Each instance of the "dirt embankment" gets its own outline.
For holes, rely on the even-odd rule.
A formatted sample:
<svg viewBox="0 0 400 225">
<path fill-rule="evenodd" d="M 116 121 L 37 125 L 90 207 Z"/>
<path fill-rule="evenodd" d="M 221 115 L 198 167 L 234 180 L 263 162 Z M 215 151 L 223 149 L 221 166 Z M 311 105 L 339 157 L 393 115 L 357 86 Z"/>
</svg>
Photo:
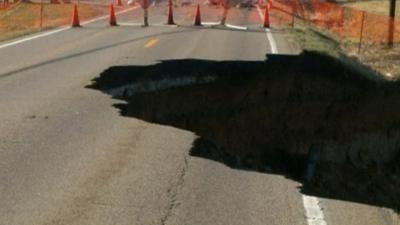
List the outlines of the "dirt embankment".
<svg viewBox="0 0 400 225">
<path fill-rule="evenodd" d="M 269 56 L 266 62 L 254 62 L 238 61 L 224 62 L 197 60 L 182 60 L 164 61 L 156 65 L 140 66 L 113 67 L 103 72 L 92 86 L 127 102 L 116 105 L 123 115 L 193 131 L 200 137 L 194 144 L 190 154 L 222 162 L 233 168 L 282 173 L 294 179 L 301 179 L 309 162 L 309 152 L 316 152 L 316 169 L 310 187 L 302 190 L 323 196 L 396 208 L 400 202 L 400 104 L 400 87 L 398 83 L 369 79 L 346 67 L 332 58 L 314 53 L 304 53 L 299 56 Z"/>
</svg>

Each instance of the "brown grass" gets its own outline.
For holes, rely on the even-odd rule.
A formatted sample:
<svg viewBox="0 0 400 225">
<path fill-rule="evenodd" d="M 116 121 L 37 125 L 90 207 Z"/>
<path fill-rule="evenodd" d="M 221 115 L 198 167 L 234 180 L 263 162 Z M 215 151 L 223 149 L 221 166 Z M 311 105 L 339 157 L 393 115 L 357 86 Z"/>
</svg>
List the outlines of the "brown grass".
<svg viewBox="0 0 400 225">
<path fill-rule="evenodd" d="M 360 1 L 356 2 L 344 3 L 344 5 L 353 8 L 364 11 L 371 12 L 383 15 L 389 15 L 389 0 L 384 1 L 380 0 L 369 0 L 367 1 Z M 400 0 L 397 0 L 397 8 L 396 13 L 397 17 L 400 17 Z"/>
</svg>

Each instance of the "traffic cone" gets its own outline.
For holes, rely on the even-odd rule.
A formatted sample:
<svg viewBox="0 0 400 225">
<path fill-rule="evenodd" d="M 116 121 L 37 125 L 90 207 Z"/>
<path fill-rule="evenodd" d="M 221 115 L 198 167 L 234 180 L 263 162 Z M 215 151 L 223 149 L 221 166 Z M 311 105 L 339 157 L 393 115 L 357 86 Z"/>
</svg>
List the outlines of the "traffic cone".
<svg viewBox="0 0 400 225">
<path fill-rule="evenodd" d="M 168 13 L 168 18 L 167 25 L 175 25 L 173 18 L 172 2 L 173 1 L 169 0 Z"/>
<path fill-rule="evenodd" d="M 196 12 L 194 25 L 196 26 L 200 26 L 202 25 L 201 22 L 200 5 L 198 3 L 197 7 Z"/>
<path fill-rule="evenodd" d="M 269 13 L 269 9 L 270 5 L 268 3 L 265 8 L 264 18 L 264 22 L 263 27 L 265 28 L 269 28 L 270 26 Z"/>
<path fill-rule="evenodd" d="M 109 11 L 109 25 L 112 26 L 117 26 L 116 18 L 114 9 L 113 4 L 110 4 Z"/>
<path fill-rule="evenodd" d="M 78 13 L 78 9 L 76 4 L 74 4 L 73 13 L 71 27 L 80 27 L 79 17 Z"/>
<path fill-rule="evenodd" d="M 120 0 L 116 0 L 116 6 L 122 6 L 122 1 Z"/>
</svg>

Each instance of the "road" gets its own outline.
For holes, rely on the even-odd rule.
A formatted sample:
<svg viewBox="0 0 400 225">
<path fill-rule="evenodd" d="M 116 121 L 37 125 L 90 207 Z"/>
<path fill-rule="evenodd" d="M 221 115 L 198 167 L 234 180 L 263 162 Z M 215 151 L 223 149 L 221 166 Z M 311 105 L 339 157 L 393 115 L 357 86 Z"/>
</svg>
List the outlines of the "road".
<svg viewBox="0 0 400 225">
<path fill-rule="evenodd" d="M 282 55 L 297 52 L 279 31 L 271 33 L 219 29 L 191 28 L 194 10 L 176 8 L 175 21 L 187 26 L 159 26 L 166 20 L 164 7 L 152 7 L 150 22 L 155 25 L 148 28 L 142 28 L 136 24 L 141 22 L 141 10 L 135 10 L 118 16 L 119 27 L 107 27 L 104 19 L 87 24 L 83 28 L 69 29 L 7 46 L 0 44 L 0 225 L 75 224 L 79 225 L 126 224 L 168 224 L 172 225 L 187 224 L 308 225 L 303 195 L 299 191 L 300 183 L 278 175 L 233 169 L 215 161 L 190 156 L 189 151 L 196 137 L 193 132 L 122 116 L 113 105 L 120 102 L 103 93 L 86 87 L 107 68 L 118 65 L 150 65 L 166 59 L 248 60 L 260 61 L 265 60 L 265 53 L 271 53 L 271 36 L 276 42 L 276 48 Z M 319 206 L 325 218 L 314 224 L 349 225 L 396 224 L 387 210 L 367 205 L 336 200 L 319 198 Z M 243 9 L 232 9 L 243 16 L 227 22 L 237 25 L 245 25 L 257 29 L 259 20 L 250 24 L 246 18 L 253 18 L 256 12 Z M 214 8 L 203 9 L 204 17 L 210 22 L 219 20 Z"/>
</svg>

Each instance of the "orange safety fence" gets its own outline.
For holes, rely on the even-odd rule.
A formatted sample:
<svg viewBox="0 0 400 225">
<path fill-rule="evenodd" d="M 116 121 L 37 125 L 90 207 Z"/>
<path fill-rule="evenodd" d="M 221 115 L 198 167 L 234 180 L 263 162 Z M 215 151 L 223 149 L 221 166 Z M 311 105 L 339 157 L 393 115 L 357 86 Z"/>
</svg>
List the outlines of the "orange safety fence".
<svg viewBox="0 0 400 225">
<path fill-rule="evenodd" d="M 71 18 L 73 6 L 70 1 L 64 0 L 59 0 L 55 5 L 54 0 L 44 0 L 43 2 L 39 1 L 21 2 L 10 7 L 4 10 L 0 10 L 0 41 L 43 30 L 72 24 L 71 23 Z M 101 16 L 108 15 L 108 5 L 105 0 L 103 4 L 99 4 L 99 1 L 92 1 L 82 1 L 79 5 L 79 16 L 81 20 L 86 20 Z M 115 6 L 117 11 L 123 9 L 124 7 Z M 97 4 L 90 4 L 93 2 Z"/>
<path fill-rule="evenodd" d="M 292 25 L 295 19 L 300 20 L 314 28 L 329 32 L 345 40 L 356 41 L 360 41 L 368 43 L 387 43 L 391 42 L 400 43 L 400 20 L 393 21 L 390 17 L 362 11 L 341 6 L 340 4 L 332 3 L 321 0 L 258 0 L 258 6 L 261 6 L 261 10 L 254 7 L 248 6 L 248 10 L 241 10 L 237 8 L 237 4 L 243 4 L 243 1 L 239 1 L 229 0 L 232 4 L 228 17 L 229 23 L 246 26 L 252 24 L 259 24 L 261 25 L 265 7 L 269 1 L 273 4 L 269 11 L 270 15 L 270 22 L 272 26 L 282 25 L 283 24 Z M 9 7 L 0 11 L 0 41 L 28 33 L 70 24 L 73 5 L 70 0 L 35 0 L 18 2 L 9 0 Z M 80 19 L 84 20 L 108 14 L 108 6 L 111 0 L 80 0 L 78 5 Z M 216 21 L 221 19 L 222 11 L 222 7 L 209 5 L 205 6 L 206 1 L 200 0 L 193 1 L 202 5 L 202 17 L 207 21 Z M 194 7 L 185 8 L 186 12 L 180 14 L 181 19 L 188 21 L 194 19 Z M 123 6 L 119 6 L 115 4 L 119 0 L 114 0 L 115 8 L 116 11 L 129 7 L 126 0 L 123 1 Z M 166 10 L 158 10 L 166 6 L 161 6 L 157 9 L 153 9 L 156 14 L 161 14 L 167 15 Z M 185 1 L 172 1 L 176 4 Z M 173 10 L 180 11 L 179 7 Z M 78 0 L 72 1 L 77 4 Z M 208 10 L 203 10 L 206 6 Z"/>
<path fill-rule="evenodd" d="M 389 42 L 400 43 L 400 20 L 394 20 L 388 16 L 380 15 L 351 8 L 341 6 L 340 4 L 327 2 L 319 0 L 273 0 L 273 6 L 279 17 L 284 18 L 282 23 L 288 23 L 290 19 L 289 15 L 301 20 L 315 28 L 330 32 L 346 40 L 362 40 L 363 42 L 384 44 Z"/>
<path fill-rule="evenodd" d="M 0 2 L 0 10 L 5 10 L 9 8 L 14 6 L 20 2 L 19 0 L 15 0 L 11 1 L 7 0 L 2 0 L 4 1 Z"/>
</svg>

